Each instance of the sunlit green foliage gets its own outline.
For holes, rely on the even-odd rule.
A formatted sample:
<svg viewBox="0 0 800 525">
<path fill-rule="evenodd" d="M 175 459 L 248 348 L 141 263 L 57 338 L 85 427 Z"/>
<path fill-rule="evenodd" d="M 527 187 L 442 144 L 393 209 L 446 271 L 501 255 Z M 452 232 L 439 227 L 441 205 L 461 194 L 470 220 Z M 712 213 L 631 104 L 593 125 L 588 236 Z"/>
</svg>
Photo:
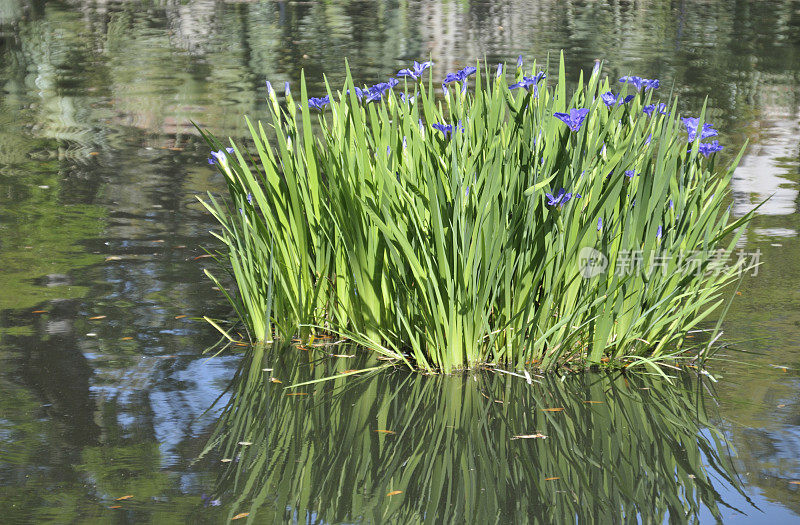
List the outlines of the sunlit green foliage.
<svg viewBox="0 0 800 525">
<path fill-rule="evenodd" d="M 732 167 L 720 175 L 699 151 L 700 137 L 688 145 L 674 99 L 662 112 L 642 113 L 653 97 L 653 90 L 636 91 L 625 83 L 619 96 L 634 95 L 630 102 L 607 105 L 600 96 L 611 88 L 598 69 L 568 91 L 563 59 L 553 85 L 520 68 L 508 74 L 538 79 L 526 89 L 509 90 L 506 75 L 476 74 L 473 89 L 454 82 L 442 99 L 434 95 L 434 83 L 405 80 L 373 104 L 361 99 L 349 74 L 341 91 L 328 90 L 329 105 L 319 112 L 302 83 L 299 105 L 288 95 L 284 105 L 270 92 L 271 123 L 250 125 L 252 148 L 232 143 L 229 154 L 215 138 L 207 136 L 228 183 L 231 201 L 221 202 L 210 195 L 206 205 L 223 227 L 219 232 L 238 290 L 227 295 L 254 339 L 289 338 L 326 330 L 339 333 L 366 347 L 421 368 L 451 370 L 484 362 L 547 368 L 569 361 L 599 363 L 604 357 L 618 363 L 650 365 L 683 352 L 684 336 L 724 302 L 721 289 L 739 274 L 744 261 L 713 269 L 716 251 L 734 247 L 734 231 L 750 217 L 731 222 L 724 204 Z M 607 255 L 608 271 L 588 277 L 583 272 L 587 247 Z M 583 108 L 588 115 L 570 129 L 553 114 Z M 557 198 L 561 189 L 574 195 L 571 200 Z M 625 264 L 624 257 L 634 257 L 643 264 Z"/>
</svg>

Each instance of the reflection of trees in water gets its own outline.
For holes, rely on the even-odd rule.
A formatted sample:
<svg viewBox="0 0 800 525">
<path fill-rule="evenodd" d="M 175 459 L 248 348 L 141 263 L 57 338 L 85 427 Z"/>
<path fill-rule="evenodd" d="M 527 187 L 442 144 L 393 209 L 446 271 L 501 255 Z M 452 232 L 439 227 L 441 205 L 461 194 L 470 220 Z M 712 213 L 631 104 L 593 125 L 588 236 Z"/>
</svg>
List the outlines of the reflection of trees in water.
<svg viewBox="0 0 800 525">
<path fill-rule="evenodd" d="M 367 2 L 312 3 L 302 2 L 226 3 L 197 0 L 187 3 L 167 2 L 142 10 L 137 2 L 83 5 L 80 13 L 52 5 L 19 24 L 11 47 L 17 58 L 6 62 L 9 78 L 12 70 L 28 72 L 13 91 L 40 93 L 36 119 L 42 134 L 83 144 L 98 139 L 97 128 L 127 125 L 174 135 L 192 134 L 191 118 L 220 132 L 241 131 L 240 115 L 257 115 L 263 101 L 263 79 L 297 81 L 301 66 L 317 92 L 324 72 L 336 83 L 343 77 L 343 57 L 347 57 L 356 75 L 368 83 L 383 78 L 413 58 L 432 56 L 441 74 L 479 58 L 511 60 L 519 53 L 542 60 L 549 54 L 565 48 L 571 70 L 590 67 L 595 58 L 607 59 L 612 74 L 635 72 L 675 80 L 678 91 L 687 97 L 685 107 L 696 107 L 709 92 L 716 116 L 740 120 L 763 93 L 763 85 L 779 83 L 797 96 L 794 81 L 797 64 L 798 18 L 790 2 L 707 2 L 700 4 L 601 2 L 414 2 L 398 4 Z"/>
<path fill-rule="evenodd" d="M 202 476 L 188 467 L 184 457 L 194 457 L 194 439 L 203 433 L 211 418 L 201 417 L 233 372 L 232 359 L 219 358 L 207 366 L 193 355 L 166 357 L 143 354 L 137 343 L 117 343 L 115 325 L 104 330 L 100 323 L 87 323 L 85 305 L 79 300 L 49 302 L 47 315 L 36 315 L 31 332 L 23 335 L 4 334 L 0 348 L 0 462 L 0 510 L 7 510 L 12 522 L 52 520 L 61 523 L 101 516 L 112 498 L 135 493 L 142 519 L 149 519 L 159 512 L 153 502 L 176 496 L 169 506 L 168 514 L 185 515 L 197 506 Z M 31 314 L 0 311 L 0 327 L 24 326 Z M 83 334 L 91 328 L 104 336 L 86 339 Z M 194 336 L 188 350 L 193 352 L 200 338 Z M 176 345 L 170 351 L 184 354 L 188 349 Z"/>
</svg>

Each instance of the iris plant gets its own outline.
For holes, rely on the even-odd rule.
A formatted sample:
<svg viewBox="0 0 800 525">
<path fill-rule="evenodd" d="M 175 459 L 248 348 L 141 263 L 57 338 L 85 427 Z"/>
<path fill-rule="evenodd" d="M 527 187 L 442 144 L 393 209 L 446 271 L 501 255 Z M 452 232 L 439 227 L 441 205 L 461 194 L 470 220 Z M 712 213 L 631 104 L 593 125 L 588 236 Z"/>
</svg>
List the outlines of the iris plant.
<svg viewBox="0 0 800 525">
<path fill-rule="evenodd" d="M 577 193 L 567 192 L 562 188 L 555 195 L 548 193 L 544 194 L 547 198 L 547 205 L 552 206 L 560 207 L 564 205 L 573 198 L 577 199 L 583 197 Z"/>
<path fill-rule="evenodd" d="M 401 69 L 397 74 L 397 76 L 402 77 L 410 77 L 417 81 L 421 76 L 425 70 L 429 68 L 433 64 L 431 61 L 421 62 L 414 61 L 412 68 Z"/>
<path fill-rule="evenodd" d="M 695 140 L 699 124 L 699 119 L 692 117 L 684 117 L 682 120 L 687 131 L 689 143 Z M 701 140 L 718 135 L 718 130 L 714 129 L 710 124 L 704 122 L 701 134 Z"/>
<path fill-rule="evenodd" d="M 614 95 L 608 81 L 595 69 L 587 82 L 568 88 L 563 57 L 552 90 L 534 65 L 527 71 L 518 70 L 511 85 L 483 80 L 474 94 L 466 91 L 442 104 L 436 94 L 408 80 L 397 89 L 404 104 L 384 96 L 400 82 L 397 78 L 357 89 L 348 71 L 344 86 L 325 86 L 324 96 L 310 99 L 303 83 L 300 103 L 277 101 L 270 85 L 269 123 L 250 125 L 251 151 L 231 147 L 203 132 L 213 152 L 209 161 L 224 173 L 231 199 L 210 198 L 203 202 L 222 226 L 213 232 L 226 248 L 228 268 L 238 288 L 225 293 L 254 341 L 306 339 L 321 333 L 335 333 L 393 361 L 422 369 L 449 371 L 486 364 L 554 368 L 569 362 L 644 366 L 653 369 L 684 350 L 684 335 L 719 304 L 724 287 L 741 271 L 741 264 L 726 273 L 700 271 L 682 275 L 674 262 L 665 272 L 644 277 L 638 272 L 621 277 L 612 271 L 590 277 L 580 274 L 579 263 L 584 246 L 603 251 L 614 269 L 621 254 L 640 250 L 645 261 L 654 253 L 671 262 L 690 249 L 710 254 L 733 245 L 751 215 L 731 220 L 724 207 L 732 168 L 717 174 L 704 158 L 723 148 L 718 141 L 700 144 L 698 157 L 686 156 L 686 141 L 673 139 L 680 116 L 667 114 L 667 105 L 656 102 L 642 108 L 644 90 L 658 88 L 658 80 L 622 77 L 639 91 L 626 96 Z M 692 118 L 683 119 L 690 140 L 718 135 L 715 129 Z M 397 75 L 418 81 L 431 64 L 416 61 Z M 479 74 L 475 66 L 446 75 L 443 87 Z M 609 118 L 607 108 L 623 104 L 633 109 L 620 118 Z M 333 110 L 323 119 L 308 117 L 327 107 Z M 538 96 L 512 96 L 521 87 Z M 659 154 L 641 146 L 652 138 Z M 230 341 L 232 333 L 213 321 Z M 657 111 L 666 117 L 650 118 Z"/>
<path fill-rule="evenodd" d="M 656 111 L 664 116 L 669 114 L 666 104 L 662 103 L 658 104 L 652 104 L 643 106 L 642 111 L 649 116 L 652 116 L 653 112 Z"/>
<path fill-rule="evenodd" d="M 312 97 L 308 99 L 308 107 L 314 109 L 321 111 L 330 103 L 330 99 L 328 95 L 323 97 Z"/>
<path fill-rule="evenodd" d="M 446 85 L 453 82 L 462 82 L 462 92 L 466 91 L 468 77 L 476 73 L 478 68 L 472 66 L 468 66 L 459 71 L 455 73 L 448 73 L 445 77 L 442 84 L 443 90 L 447 93 Z"/>
<path fill-rule="evenodd" d="M 589 108 L 582 108 L 580 109 L 570 109 L 569 113 L 562 113 L 558 112 L 554 113 L 554 116 L 564 122 L 572 132 L 578 132 L 589 112 Z"/>
<path fill-rule="evenodd" d="M 722 150 L 724 146 L 721 146 L 717 140 L 715 140 L 709 143 L 701 143 L 699 146 L 699 152 L 705 156 L 705 157 L 709 157 L 711 154 Z"/>
<path fill-rule="evenodd" d="M 212 165 L 219 164 L 226 164 L 227 160 L 226 151 L 229 155 L 234 153 L 234 148 L 230 147 L 226 147 L 225 150 L 213 151 L 211 153 L 211 157 L 207 159 L 208 164 Z"/>
<path fill-rule="evenodd" d="M 657 89 L 661 86 L 659 80 L 655 79 L 651 80 L 636 76 L 625 76 L 621 78 L 620 77 L 619 82 L 623 83 L 627 83 L 633 85 L 639 92 L 643 87 L 644 90 L 651 89 Z"/>
<path fill-rule="evenodd" d="M 629 95 L 622 99 L 615 95 L 610 91 L 602 94 L 601 98 L 607 107 L 610 107 L 616 105 L 622 105 L 631 101 L 634 97 L 634 95 Z"/>
<path fill-rule="evenodd" d="M 538 97 L 538 82 L 544 78 L 545 78 L 545 72 L 541 72 L 532 77 L 523 76 L 522 80 L 509 86 L 511 90 L 523 87 L 530 91 L 530 88 L 533 87 L 534 98 Z"/>
</svg>

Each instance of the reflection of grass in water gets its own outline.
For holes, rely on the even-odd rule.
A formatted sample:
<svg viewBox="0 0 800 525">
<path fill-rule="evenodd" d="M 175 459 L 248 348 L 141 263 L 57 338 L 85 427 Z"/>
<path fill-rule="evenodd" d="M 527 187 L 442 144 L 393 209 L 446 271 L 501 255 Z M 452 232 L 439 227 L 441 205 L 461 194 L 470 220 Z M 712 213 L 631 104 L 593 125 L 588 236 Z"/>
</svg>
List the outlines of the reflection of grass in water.
<svg viewBox="0 0 800 525">
<path fill-rule="evenodd" d="M 221 477 L 217 495 L 230 507 L 230 516 L 247 511 L 265 522 L 296 519 L 324 522 L 360 521 L 404 523 L 413 522 L 522 522 L 533 519 L 548 523 L 573 516 L 581 522 L 616 522 L 621 516 L 646 522 L 692 519 L 706 506 L 717 517 L 722 500 L 710 478 L 739 489 L 724 447 L 720 433 L 708 422 L 698 380 L 685 376 L 674 385 L 621 375 L 578 375 L 564 381 L 552 374 L 533 386 L 518 378 L 485 372 L 453 377 L 390 372 L 328 381 L 305 387 L 304 395 L 287 396 L 284 385 L 335 374 L 366 363 L 315 361 L 304 353 L 257 350 L 239 371 L 232 386 L 232 395 L 206 452 L 231 461 Z M 512 439 L 540 432 L 548 438 Z M 272 375 L 284 383 L 271 382 Z"/>
</svg>

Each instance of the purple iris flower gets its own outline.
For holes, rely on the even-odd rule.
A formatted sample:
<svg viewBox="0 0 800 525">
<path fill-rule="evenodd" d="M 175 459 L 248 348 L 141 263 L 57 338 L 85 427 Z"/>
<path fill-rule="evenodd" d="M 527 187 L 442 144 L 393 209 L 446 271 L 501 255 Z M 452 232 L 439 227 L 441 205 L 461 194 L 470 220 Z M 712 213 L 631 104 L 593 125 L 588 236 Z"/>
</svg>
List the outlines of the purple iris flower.
<svg viewBox="0 0 800 525">
<path fill-rule="evenodd" d="M 253 201 L 253 197 L 251 193 L 248 193 L 246 197 L 249 204 L 252 205 Z"/>
<path fill-rule="evenodd" d="M 445 78 L 443 82 L 443 89 L 447 94 L 447 89 L 445 85 L 452 82 L 462 82 L 462 92 L 466 91 L 466 88 L 468 77 L 476 73 L 478 68 L 469 66 L 455 73 L 448 73 Z"/>
<path fill-rule="evenodd" d="M 321 97 L 312 97 L 308 99 L 308 105 L 309 109 L 316 109 L 321 111 L 328 105 L 330 101 L 329 96 L 325 95 L 327 96 Z"/>
<path fill-rule="evenodd" d="M 601 95 L 601 98 L 607 107 L 610 107 L 615 105 L 622 105 L 631 101 L 634 97 L 634 95 L 627 95 L 624 99 L 620 99 L 610 91 Z"/>
<path fill-rule="evenodd" d="M 415 81 L 419 79 L 425 70 L 429 68 L 433 64 L 431 61 L 421 62 L 414 61 L 412 68 L 403 69 L 398 72 L 396 76 L 405 76 L 412 77 Z"/>
<path fill-rule="evenodd" d="M 442 132 L 443 133 L 445 138 L 449 137 L 453 130 L 453 126 L 448 124 L 443 124 L 435 123 L 431 125 L 433 128 L 438 130 Z"/>
<path fill-rule="evenodd" d="M 496 73 L 496 80 L 499 80 L 503 73 L 503 65 L 502 63 L 498 63 Z"/>
<path fill-rule="evenodd" d="M 609 91 L 601 95 L 601 98 L 607 107 L 613 106 L 616 102 L 617 100 L 617 96 L 613 94 L 613 93 Z"/>
<path fill-rule="evenodd" d="M 545 194 L 548 200 L 546 205 L 560 207 L 567 203 L 570 199 L 575 198 L 581 198 L 582 196 L 576 193 L 567 193 L 565 189 L 561 188 L 555 196 L 553 194 L 547 193 Z"/>
<path fill-rule="evenodd" d="M 661 225 L 659 225 L 659 226 L 656 233 L 656 238 L 659 239 L 662 237 L 663 229 Z"/>
<path fill-rule="evenodd" d="M 579 109 L 571 109 L 569 113 L 570 114 L 557 112 L 553 115 L 564 122 L 573 132 L 577 132 L 580 128 L 589 112 L 589 109 L 585 108 Z"/>
<path fill-rule="evenodd" d="M 724 146 L 721 146 L 717 140 L 715 140 L 709 143 L 703 143 L 699 144 L 699 152 L 705 156 L 707 159 L 711 154 L 722 150 Z"/>
<path fill-rule="evenodd" d="M 532 77 L 523 76 L 523 80 L 509 86 L 509 89 L 516 89 L 522 87 L 526 88 L 530 91 L 531 85 L 533 88 L 534 98 L 538 98 L 538 82 L 544 78 L 545 78 L 545 72 L 541 72 L 531 78 Z"/>
<path fill-rule="evenodd" d="M 619 82 L 632 84 L 637 90 L 637 91 L 651 89 L 657 89 L 661 86 L 659 80 L 655 79 L 652 80 L 643 78 L 636 76 L 625 76 L 621 78 L 620 77 Z"/>
<path fill-rule="evenodd" d="M 449 83 L 459 81 L 464 81 L 468 76 L 476 71 L 476 68 L 472 67 L 472 68 L 468 67 L 461 70 L 455 73 L 448 73 L 442 83 Z M 472 69 L 473 71 L 469 73 L 468 72 L 469 69 Z"/>
<path fill-rule="evenodd" d="M 597 227 L 597 231 L 599 231 L 602 229 L 603 221 L 602 217 L 601 216 L 598 220 Z"/>
<path fill-rule="evenodd" d="M 649 145 L 651 143 L 652 137 L 652 133 L 650 133 L 646 139 L 645 142 L 645 146 Z"/>
<path fill-rule="evenodd" d="M 365 95 L 367 102 L 381 101 L 382 97 L 385 92 L 391 89 L 399 83 L 399 80 L 392 78 L 387 81 L 375 84 L 367 89 Z"/>
<path fill-rule="evenodd" d="M 440 131 L 443 133 L 445 138 L 450 137 L 453 133 L 454 130 L 452 125 L 435 123 L 431 127 Z M 460 120 L 456 126 L 455 130 L 463 132 L 464 128 Z"/>
<path fill-rule="evenodd" d="M 220 163 L 227 163 L 226 150 L 228 154 L 234 154 L 234 148 L 228 146 L 225 150 L 213 151 L 211 153 L 211 158 L 206 159 L 210 165 L 214 165 Z"/>
<path fill-rule="evenodd" d="M 400 96 L 400 100 L 405 103 L 413 103 L 415 99 L 416 95 L 416 94 L 412 96 L 410 95 L 406 95 L 405 93 L 401 93 Z"/>
<path fill-rule="evenodd" d="M 354 91 L 356 96 L 358 100 L 361 100 L 365 96 L 366 90 L 354 86 Z M 349 88 L 346 92 L 346 94 L 350 95 L 350 91 Z"/>
<path fill-rule="evenodd" d="M 643 108 L 643 112 L 649 116 L 652 116 L 653 112 L 657 110 L 660 114 L 664 115 L 668 115 L 667 107 L 665 103 L 646 105 Z"/>
<path fill-rule="evenodd" d="M 633 178 L 633 177 L 638 174 L 634 171 L 636 170 L 629 170 L 625 171 L 625 176 L 629 178 Z"/>
<path fill-rule="evenodd" d="M 684 117 L 682 120 L 687 130 L 689 142 L 693 142 L 696 137 L 700 119 L 691 117 Z M 714 129 L 710 124 L 704 122 L 701 134 L 701 140 L 718 135 L 718 130 Z"/>
<path fill-rule="evenodd" d="M 291 95 L 290 89 L 290 85 L 289 81 L 285 81 L 284 88 L 284 93 L 287 98 Z"/>
<path fill-rule="evenodd" d="M 374 86 L 369 88 L 365 92 L 364 96 L 367 103 L 372 102 L 379 101 L 382 99 L 383 91 Z"/>
<path fill-rule="evenodd" d="M 523 66 L 523 59 L 522 55 L 519 55 L 517 61 L 517 69 L 521 69 Z"/>
<path fill-rule="evenodd" d="M 266 80 L 266 87 L 268 96 L 273 94 L 274 92 L 273 86 L 272 86 L 270 81 L 268 80 Z"/>
</svg>

